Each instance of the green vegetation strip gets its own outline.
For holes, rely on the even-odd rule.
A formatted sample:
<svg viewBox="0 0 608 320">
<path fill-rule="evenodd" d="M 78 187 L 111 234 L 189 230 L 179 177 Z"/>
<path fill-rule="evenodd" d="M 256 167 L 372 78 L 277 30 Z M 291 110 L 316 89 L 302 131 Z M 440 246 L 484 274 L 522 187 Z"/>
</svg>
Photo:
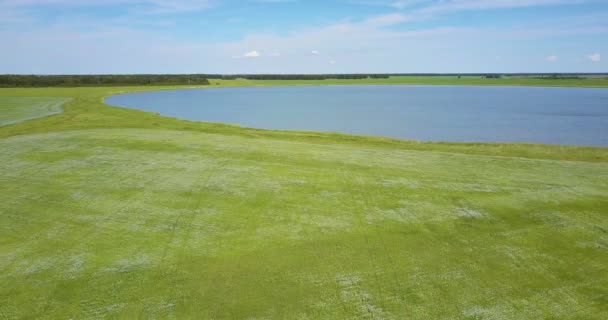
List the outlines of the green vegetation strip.
<svg viewBox="0 0 608 320">
<path fill-rule="evenodd" d="M 72 97 L 61 114 L 0 127 L 0 318 L 39 318 L 292 318 L 457 319 L 606 319 L 608 311 L 608 149 L 530 145 L 422 143 L 334 134 L 258 130 L 165 118 L 149 113 L 105 106 L 101 98 L 119 91 L 147 88 L 1 89 L 0 96 Z"/>
<path fill-rule="evenodd" d="M 515 77 L 507 76 L 499 78 L 484 78 L 480 76 L 464 76 L 460 77 L 454 76 L 395 76 L 385 79 L 374 79 L 370 78 L 357 80 L 339 79 L 315 80 L 249 80 L 245 79 L 225 80 L 220 80 L 208 79 L 211 85 L 249 86 L 270 85 L 347 85 L 351 84 L 412 85 L 467 85 L 490 86 L 526 86 L 549 87 L 591 87 L 604 88 L 608 87 L 608 77 L 588 77 L 560 79 L 529 77 Z"/>
</svg>

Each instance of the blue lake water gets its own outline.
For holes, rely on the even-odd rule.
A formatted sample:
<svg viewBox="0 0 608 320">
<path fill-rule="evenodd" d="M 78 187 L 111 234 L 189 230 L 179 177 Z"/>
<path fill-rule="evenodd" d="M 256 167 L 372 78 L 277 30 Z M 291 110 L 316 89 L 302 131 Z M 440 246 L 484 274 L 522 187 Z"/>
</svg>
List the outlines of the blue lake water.
<svg viewBox="0 0 608 320">
<path fill-rule="evenodd" d="M 219 88 L 148 92 L 112 96 L 105 101 L 111 105 L 156 112 L 166 116 L 192 120 L 228 123 L 257 128 L 320 131 L 382 136 L 404 139 L 428 141 L 481 142 L 521 142 L 576 145 L 608 146 L 608 89 L 577 88 L 495 87 L 463 86 L 367 86 L 314 86 Z"/>
</svg>

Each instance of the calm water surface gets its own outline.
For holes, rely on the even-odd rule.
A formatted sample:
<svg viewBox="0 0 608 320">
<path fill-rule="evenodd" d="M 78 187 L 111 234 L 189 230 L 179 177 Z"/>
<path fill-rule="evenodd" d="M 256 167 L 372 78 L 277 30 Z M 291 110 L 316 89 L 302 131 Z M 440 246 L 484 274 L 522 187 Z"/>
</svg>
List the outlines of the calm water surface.
<svg viewBox="0 0 608 320">
<path fill-rule="evenodd" d="M 200 89 L 152 92 L 121 95 L 108 98 L 106 102 L 113 105 L 155 112 L 168 116 L 193 120 L 228 123 L 257 128 L 324 131 L 381 136 L 425 141 L 490 142 L 521 142 L 580 145 L 608 146 L 608 89 L 574 88 L 494 87 L 459 86 L 303 86 L 299 87 L 257 87 Z"/>
</svg>

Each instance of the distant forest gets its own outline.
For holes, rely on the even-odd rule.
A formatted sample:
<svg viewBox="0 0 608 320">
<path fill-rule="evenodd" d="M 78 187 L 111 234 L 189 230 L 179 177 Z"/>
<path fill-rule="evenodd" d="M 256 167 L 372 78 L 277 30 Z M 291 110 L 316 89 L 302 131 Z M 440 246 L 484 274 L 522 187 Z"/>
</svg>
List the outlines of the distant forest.
<svg viewBox="0 0 608 320">
<path fill-rule="evenodd" d="M 141 85 L 209 85 L 208 79 L 220 79 L 229 80 L 241 78 L 251 80 L 314 80 L 339 79 L 390 78 L 389 74 L 301 74 L 279 75 L 275 74 L 241 75 L 201 74 L 177 75 L 173 74 L 155 75 L 149 75 L 0 75 L 0 87 L 56 87 L 87 86 L 118 86 Z"/>
<path fill-rule="evenodd" d="M 0 75 L 0 87 L 62 87 L 85 86 L 118 86 L 141 85 L 208 85 L 209 83 L 206 76 L 193 74 L 191 75 Z"/>
</svg>

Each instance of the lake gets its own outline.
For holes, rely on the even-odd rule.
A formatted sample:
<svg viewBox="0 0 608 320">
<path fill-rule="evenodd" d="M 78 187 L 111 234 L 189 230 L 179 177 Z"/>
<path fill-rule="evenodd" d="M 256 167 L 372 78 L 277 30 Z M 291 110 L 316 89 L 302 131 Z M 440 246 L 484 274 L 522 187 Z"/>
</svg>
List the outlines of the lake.
<svg viewBox="0 0 608 320">
<path fill-rule="evenodd" d="M 520 142 L 575 145 L 608 146 L 608 89 L 579 88 L 497 87 L 465 86 L 309 86 L 218 88 L 147 92 L 112 96 L 106 99 L 106 104 L 160 113 L 161 115 L 192 120 L 227 123 L 257 128 L 318 131 L 381 136 L 404 139 L 428 141 L 477 142 Z"/>
</svg>

